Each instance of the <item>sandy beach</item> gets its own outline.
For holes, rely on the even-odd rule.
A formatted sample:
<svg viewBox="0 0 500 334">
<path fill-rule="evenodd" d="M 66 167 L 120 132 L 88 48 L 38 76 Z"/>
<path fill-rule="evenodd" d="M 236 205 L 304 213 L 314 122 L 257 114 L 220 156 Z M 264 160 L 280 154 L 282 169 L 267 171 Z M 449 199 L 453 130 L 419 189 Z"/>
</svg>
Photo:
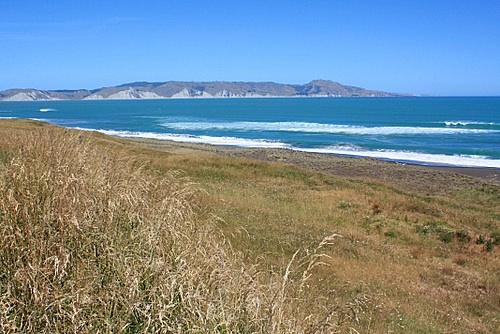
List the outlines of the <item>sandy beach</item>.
<svg viewBox="0 0 500 334">
<path fill-rule="evenodd" d="M 256 149 L 188 143 L 152 139 L 129 138 L 129 140 L 143 147 L 179 154 L 213 154 L 221 156 L 245 158 L 271 162 L 291 164 L 303 168 L 339 176 L 380 180 L 402 190 L 409 190 L 427 194 L 440 194 L 462 188 L 500 186 L 500 169 L 488 168 L 442 166 L 427 166 L 397 163 L 369 158 L 362 158 L 342 156 L 328 154 L 312 153 L 287 149 L 254 148 Z"/>
</svg>

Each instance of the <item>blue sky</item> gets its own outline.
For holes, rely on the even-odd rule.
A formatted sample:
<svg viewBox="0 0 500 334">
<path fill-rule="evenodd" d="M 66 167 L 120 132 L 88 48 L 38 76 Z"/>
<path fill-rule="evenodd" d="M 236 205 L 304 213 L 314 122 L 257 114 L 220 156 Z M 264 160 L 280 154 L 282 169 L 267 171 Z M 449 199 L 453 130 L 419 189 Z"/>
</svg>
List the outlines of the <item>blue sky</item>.
<svg viewBox="0 0 500 334">
<path fill-rule="evenodd" d="M 0 0 L 0 90 L 11 88 L 66 89 L 96 88 L 136 81 L 271 81 L 283 83 L 306 83 L 314 79 L 328 79 L 351 85 L 394 92 L 441 95 L 500 95 L 500 0 L 418 0 L 410 1 L 392 0 L 240 1 L 136 1 Z"/>
</svg>

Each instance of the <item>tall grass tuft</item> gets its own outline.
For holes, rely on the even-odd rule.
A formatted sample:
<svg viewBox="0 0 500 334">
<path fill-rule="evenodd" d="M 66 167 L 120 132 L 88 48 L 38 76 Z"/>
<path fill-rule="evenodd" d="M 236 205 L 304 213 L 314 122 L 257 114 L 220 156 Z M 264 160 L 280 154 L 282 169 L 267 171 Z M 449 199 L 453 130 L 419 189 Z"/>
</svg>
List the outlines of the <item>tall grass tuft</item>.
<svg viewBox="0 0 500 334">
<path fill-rule="evenodd" d="M 358 318 L 349 316 L 354 312 L 352 306 L 344 313 L 338 306 L 328 307 L 319 301 L 311 302 L 305 283 L 322 259 L 320 249 L 299 261 L 293 258 L 287 268 L 273 272 L 261 272 L 254 266 L 245 265 L 220 234 L 211 221 L 202 221 L 196 214 L 196 192 L 194 187 L 176 173 L 159 176 L 145 169 L 132 157 L 125 157 L 98 147 L 87 134 L 50 128 L 36 130 L 26 134 L 13 135 L 1 144 L 0 177 L 0 332 L 190 332 L 243 333 L 274 332 L 278 333 L 329 332 L 351 326 Z"/>
</svg>

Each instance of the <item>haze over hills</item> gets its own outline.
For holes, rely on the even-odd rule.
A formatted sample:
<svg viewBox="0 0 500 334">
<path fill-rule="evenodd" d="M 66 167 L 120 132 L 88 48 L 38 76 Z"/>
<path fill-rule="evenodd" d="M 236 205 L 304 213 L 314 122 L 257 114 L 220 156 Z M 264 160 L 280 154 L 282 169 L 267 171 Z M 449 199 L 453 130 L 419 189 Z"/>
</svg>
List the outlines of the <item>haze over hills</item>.
<svg viewBox="0 0 500 334">
<path fill-rule="evenodd" d="M 179 81 L 157 82 L 137 82 L 90 90 L 85 89 L 75 90 L 49 90 L 27 89 L 11 89 L 0 92 L 0 101 L 26 101 L 49 100 L 90 100 L 113 99 L 149 99 L 172 98 L 233 98 L 256 97 L 379 97 L 402 96 L 402 94 L 391 93 L 345 85 L 329 80 L 314 80 L 309 83 L 301 85 L 293 84 L 282 84 L 271 82 L 226 82 L 222 81 L 208 82 L 187 82 Z"/>
</svg>

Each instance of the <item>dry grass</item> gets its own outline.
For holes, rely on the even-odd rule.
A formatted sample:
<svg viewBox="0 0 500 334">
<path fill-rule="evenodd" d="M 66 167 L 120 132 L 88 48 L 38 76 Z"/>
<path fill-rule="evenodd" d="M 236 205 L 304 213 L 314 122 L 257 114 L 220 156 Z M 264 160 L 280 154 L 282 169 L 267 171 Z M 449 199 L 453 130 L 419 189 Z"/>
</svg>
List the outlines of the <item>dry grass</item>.
<svg viewBox="0 0 500 334">
<path fill-rule="evenodd" d="M 200 203 L 219 215 L 218 224 L 235 249 L 242 251 L 248 264 L 257 261 L 272 269 L 283 267 L 297 249 L 310 249 L 328 235 L 335 234 L 343 235 L 325 252 L 331 257 L 322 259 L 329 265 L 320 267 L 310 281 L 311 294 L 331 305 L 361 305 L 351 326 L 360 332 L 392 333 L 493 333 L 499 331 L 500 297 L 500 247 L 498 243 L 500 232 L 500 187 L 494 184 L 465 187 L 442 194 L 431 195 L 401 188 L 386 181 L 354 179 L 323 174 L 281 163 L 265 163 L 249 159 L 224 157 L 187 151 L 183 153 L 163 155 L 158 151 L 153 163 L 160 169 L 180 168 L 208 192 Z M 447 184 L 442 188 L 457 189 Z M 163 146 L 159 142 L 156 150 L 161 150 Z M 439 182 L 439 178 L 423 182 Z M 442 179 L 454 181 L 453 176 Z M 488 250 L 487 239 L 493 247 Z M 436 189 L 440 184 L 431 184 Z M 314 308 L 314 302 L 307 307 Z"/>
<path fill-rule="evenodd" d="M 1 120 L 0 129 L 0 332 L 100 332 L 341 333 L 494 333 L 500 331 L 500 188 L 496 184 L 466 187 L 443 195 L 426 195 L 393 186 L 390 182 L 337 177 L 283 164 L 202 154 L 195 150 L 175 153 L 163 152 L 161 142 L 154 151 L 100 134 L 72 131 L 32 121 Z"/>
<path fill-rule="evenodd" d="M 284 265 L 271 268 L 245 262 L 239 251 L 231 248 L 215 223 L 221 220 L 215 216 L 225 212 L 208 209 L 214 199 L 169 166 L 158 172 L 154 164 L 145 165 L 144 155 L 136 155 L 121 142 L 105 137 L 22 121 L 3 121 L 0 136 L 0 332 L 10 333 L 19 332 L 170 332 L 259 333 L 344 332 L 362 325 L 359 315 L 370 306 L 368 299 L 360 295 L 337 303 L 334 294 L 318 297 L 312 274 L 322 270 L 321 264 L 329 258 L 324 254 L 336 241 L 337 237 L 326 238 L 314 247 L 301 247 Z"/>
</svg>

